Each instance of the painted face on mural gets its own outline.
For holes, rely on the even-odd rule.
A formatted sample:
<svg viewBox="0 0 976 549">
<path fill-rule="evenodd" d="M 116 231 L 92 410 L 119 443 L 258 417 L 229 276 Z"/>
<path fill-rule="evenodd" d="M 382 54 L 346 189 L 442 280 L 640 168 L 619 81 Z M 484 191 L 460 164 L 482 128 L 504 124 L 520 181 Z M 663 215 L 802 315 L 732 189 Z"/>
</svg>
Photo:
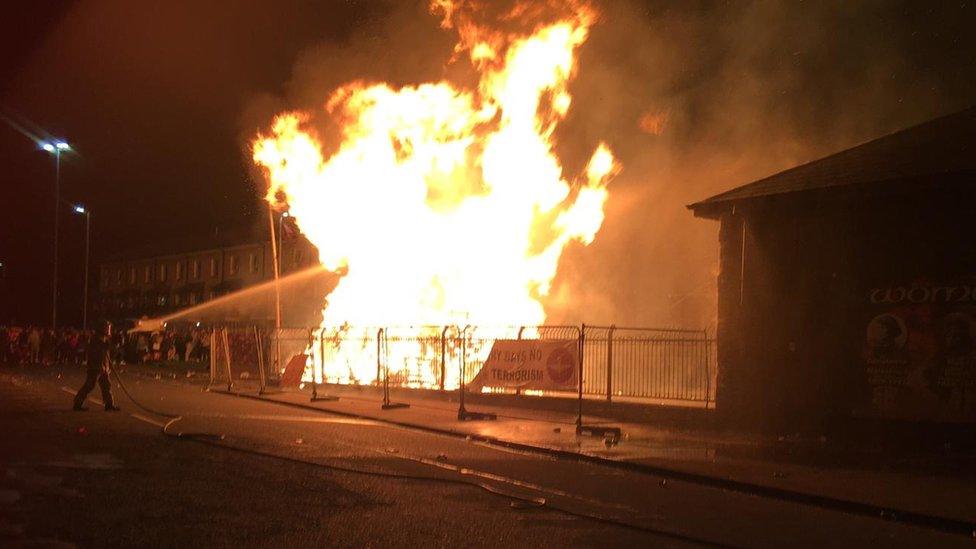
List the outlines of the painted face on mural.
<svg viewBox="0 0 976 549">
<path fill-rule="evenodd" d="M 945 324 L 945 345 L 946 353 L 951 356 L 967 356 L 974 352 L 974 339 L 976 339 L 976 325 L 970 315 L 963 313 L 954 313 L 946 317 Z"/>
<path fill-rule="evenodd" d="M 883 358 L 890 357 L 902 349 L 907 341 L 907 330 L 902 319 L 892 314 L 886 313 L 877 316 L 872 319 L 867 328 L 867 345 L 872 355 L 877 358 Z"/>
</svg>

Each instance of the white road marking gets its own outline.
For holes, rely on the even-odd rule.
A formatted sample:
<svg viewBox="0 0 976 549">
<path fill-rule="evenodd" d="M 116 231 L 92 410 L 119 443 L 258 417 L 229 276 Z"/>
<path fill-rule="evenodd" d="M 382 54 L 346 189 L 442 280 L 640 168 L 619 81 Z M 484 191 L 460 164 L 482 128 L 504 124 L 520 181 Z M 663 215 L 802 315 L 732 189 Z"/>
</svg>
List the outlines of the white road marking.
<svg viewBox="0 0 976 549">
<path fill-rule="evenodd" d="M 99 399 L 90 395 L 86 400 L 90 400 L 99 406 L 104 406 L 104 403 Z M 73 395 L 77 396 L 77 391 L 64 386 L 60 388 L 63 392 Z"/>
<path fill-rule="evenodd" d="M 287 416 L 252 414 L 239 414 L 187 413 L 186 417 L 199 417 L 223 419 L 243 419 L 288 422 L 323 423 L 355 425 L 360 425 L 379 426 L 386 427 L 386 425 L 376 421 L 353 418 L 339 417 L 301 416 Z"/>
<path fill-rule="evenodd" d="M 289 422 L 324 423 L 358 425 L 382 426 L 379 422 L 354 418 L 336 417 L 302 416 L 287 416 L 252 414 L 237 415 L 233 414 L 218 414 L 202 413 L 200 414 L 187 414 L 188 417 L 201 417 L 223 419 L 257 420 Z M 159 427 L 164 427 L 166 423 L 157 421 L 144 415 L 133 413 L 129 413 L 130 416 Z M 60 389 L 64 392 L 73 395 L 77 395 L 77 391 L 63 385 Z M 101 400 L 91 396 L 87 399 L 104 406 Z"/>
<path fill-rule="evenodd" d="M 633 511 L 629 506 L 607 502 L 563 491 L 558 489 L 547 487 L 492 473 L 478 470 L 417 456 L 373 448 L 358 446 L 358 448 L 365 449 L 383 455 L 396 457 L 405 460 L 453 472 L 462 476 L 472 476 L 545 494 L 567 498 L 611 508 Z M 350 446 L 356 446 L 348 443 L 344 444 Z M 339 442 L 334 440 L 330 443 Z"/>
<path fill-rule="evenodd" d="M 165 423 L 157 421 L 148 417 L 135 413 L 130 413 L 129 416 L 144 422 L 161 428 L 165 426 Z M 63 392 L 77 396 L 77 391 L 73 390 L 67 387 L 63 386 L 60 388 Z M 103 405 L 101 401 L 93 397 L 89 397 L 89 399 L 98 404 Z"/>
<path fill-rule="evenodd" d="M 546 461 L 559 461 L 556 457 L 543 454 L 540 452 L 534 452 L 512 448 L 477 440 L 469 440 L 470 443 L 484 448 L 500 452 L 526 456 L 540 459 Z"/>
<path fill-rule="evenodd" d="M 165 427 L 166 423 L 158 421 L 143 415 L 135 413 L 129 413 L 130 417 L 132 417 L 136 419 L 155 426 L 160 428 Z"/>
</svg>

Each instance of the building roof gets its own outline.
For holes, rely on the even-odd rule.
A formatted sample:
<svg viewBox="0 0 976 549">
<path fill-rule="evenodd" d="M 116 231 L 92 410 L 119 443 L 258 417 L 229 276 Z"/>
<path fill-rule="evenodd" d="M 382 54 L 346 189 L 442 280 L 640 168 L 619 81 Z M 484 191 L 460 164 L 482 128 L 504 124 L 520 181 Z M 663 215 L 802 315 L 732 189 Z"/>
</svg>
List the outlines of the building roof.
<svg viewBox="0 0 976 549">
<path fill-rule="evenodd" d="M 268 236 L 260 233 L 259 229 L 245 227 L 216 231 L 210 234 L 179 234 L 157 239 L 148 239 L 136 246 L 127 249 L 105 254 L 99 258 L 99 263 L 103 264 L 130 261 L 154 260 L 177 255 L 181 255 L 240 246 L 260 244 L 268 240 Z"/>
<path fill-rule="evenodd" d="M 820 159 L 775 174 L 740 187 L 724 192 L 688 206 L 698 217 L 713 217 L 736 202 L 775 195 L 908 179 L 924 176 L 968 172 L 976 172 L 976 106 L 910 127 Z"/>
</svg>

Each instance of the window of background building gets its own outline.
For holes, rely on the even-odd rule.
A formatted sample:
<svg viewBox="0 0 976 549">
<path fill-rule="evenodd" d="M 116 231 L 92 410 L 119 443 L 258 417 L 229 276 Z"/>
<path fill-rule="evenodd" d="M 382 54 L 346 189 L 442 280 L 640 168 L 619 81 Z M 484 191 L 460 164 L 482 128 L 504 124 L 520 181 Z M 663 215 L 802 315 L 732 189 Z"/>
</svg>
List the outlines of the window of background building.
<svg viewBox="0 0 976 549">
<path fill-rule="evenodd" d="M 152 271 L 151 273 L 151 267 L 147 265 L 144 269 L 144 282 L 148 284 L 151 280 Z"/>
<path fill-rule="evenodd" d="M 211 257 L 210 262 L 210 276 L 212 277 L 216 277 L 217 275 L 217 263 L 216 258 Z"/>
<path fill-rule="evenodd" d="M 130 267 L 129 279 L 129 283 L 133 285 L 136 283 L 136 268 L 134 267 Z"/>
<path fill-rule="evenodd" d="M 238 266 L 237 256 L 232 254 L 229 259 L 229 271 L 230 275 L 236 275 L 238 272 L 239 264 Z"/>
<path fill-rule="evenodd" d="M 199 278 L 200 272 L 200 263 L 199 259 L 194 259 L 191 264 L 191 279 L 195 279 Z"/>
<path fill-rule="evenodd" d="M 255 253 L 249 253 L 249 273 L 253 273 L 257 272 L 257 257 Z"/>
<path fill-rule="evenodd" d="M 161 264 L 160 266 L 159 264 L 159 281 L 164 282 L 166 281 L 167 277 L 167 267 L 165 264 Z"/>
<path fill-rule="evenodd" d="M 175 266 L 175 279 L 178 281 L 182 281 L 184 274 L 184 266 L 182 261 L 178 261 Z"/>
</svg>

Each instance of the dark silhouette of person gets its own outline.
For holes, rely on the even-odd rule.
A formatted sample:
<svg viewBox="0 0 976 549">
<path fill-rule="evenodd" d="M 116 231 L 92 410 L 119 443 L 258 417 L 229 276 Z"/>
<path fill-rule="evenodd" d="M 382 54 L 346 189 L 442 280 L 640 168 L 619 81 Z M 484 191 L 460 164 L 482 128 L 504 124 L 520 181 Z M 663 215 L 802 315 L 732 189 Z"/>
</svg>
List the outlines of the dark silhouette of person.
<svg viewBox="0 0 976 549">
<path fill-rule="evenodd" d="M 872 353 L 873 357 L 879 359 L 888 359 L 896 357 L 900 348 L 898 340 L 903 334 L 903 330 L 896 319 L 890 315 L 885 315 L 875 319 L 875 325 L 881 329 L 881 332 L 874 342 Z"/>
<path fill-rule="evenodd" d="M 117 411 L 121 409 L 114 405 L 109 376 L 111 365 L 111 345 L 112 325 L 106 321 L 101 324 L 99 332 L 92 337 L 87 349 L 87 367 L 86 380 L 75 397 L 73 410 L 78 411 L 85 411 L 88 409 L 83 405 L 88 395 L 97 383 L 101 391 L 105 411 Z"/>
<path fill-rule="evenodd" d="M 10 359 L 11 341 L 9 332 L 6 326 L 0 326 L 0 365 L 6 366 Z"/>
<path fill-rule="evenodd" d="M 974 343 L 970 331 L 970 323 L 968 318 L 959 315 L 951 316 L 947 319 L 945 334 L 946 351 L 954 357 L 962 357 L 967 356 L 973 352 Z"/>
</svg>

